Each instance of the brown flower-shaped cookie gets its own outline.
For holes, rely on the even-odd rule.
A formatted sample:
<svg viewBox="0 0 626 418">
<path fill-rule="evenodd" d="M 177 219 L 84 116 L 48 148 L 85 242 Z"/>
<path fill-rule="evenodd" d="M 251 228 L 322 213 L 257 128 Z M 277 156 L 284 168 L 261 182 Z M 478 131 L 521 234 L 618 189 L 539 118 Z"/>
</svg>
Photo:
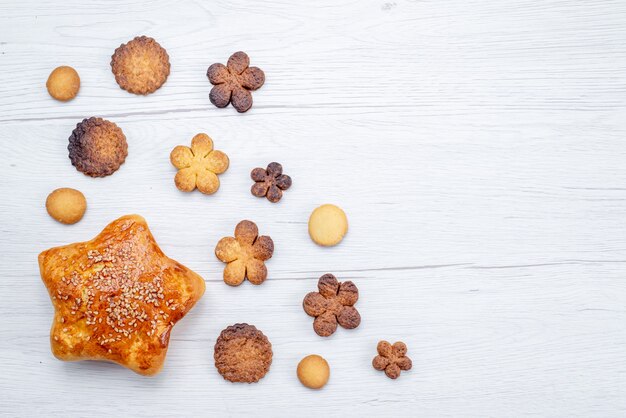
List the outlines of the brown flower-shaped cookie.
<svg viewBox="0 0 626 418">
<path fill-rule="evenodd" d="M 119 86 L 130 93 L 146 95 L 155 91 L 163 85 L 170 73 L 170 66 L 169 57 L 167 53 L 155 39 L 144 36 L 139 36 L 117 48 L 112 56 L 111 65 L 112 71 Z"/>
<path fill-rule="evenodd" d="M 68 151 L 71 162 L 78 170 L 91 177 L 105 177 L 115 172 L 123 164 L 128 153 L 126 138 L 121 129 L 114 123 L 98 117 L 91 117 L 77 124 L 69 139 Z"/>
<path fill-rule="evenodd" d="M 265 78 L 264 72 L 257 67 L 249 67 L 249 58 L 247 54 L 241 51 L 233 54 L 229 59 L 226 66 L 220 63 L 212 64 L 207 71 L 207 76 L 209 80 L 214 86 L 210 93 L 210 100 L 216 107 L 221 108 L 225 107 L 232 102 L 233 107 L 240 113 L 246 112 L 252 105 L 252 96 L 250 92 L 259 88 L 264 84 Z"/>
<path fill-rule="evenodd" d="M 386 341 L 380 341 L 377 347 L 378 355 L 372 360 L 373 367 L 377 370 L 384 371 L 387 376 L 392 379 L 395 379 L 399 377 L 402 370 L 406 371 L 412 369 L 412 362 L 410 358 L 406 356 L 407 350 L 406 344 L 402 342 L 396 342 L 392 345 Z"/>
<path fill-rule="evenodd" d="M 267 269 L 264 262 L 272 257 L 274 249 L 274 245 L 272 239 L 268 236 L 258 236 L 258 229 L 255 223 L 247 220 L 243 220 L 235 227 L 235 237 L 224 237 L 218 243 L 215 249 L 215 254 L 220 261 L 227 263 L 223 273 L 223 279 L 228 285 L 237 286 L 241 284 L 246 277 L 252 283 L 256 285 L 263 283 L 267 277 Z"/>
<path fill-rule="evenodd" d="M 255 182 L 251 189 L 251 193 L 257 197 L 266 197 L 270 202 L 275 203 L 279 201 L 282 197 L 282 191 L 287 189 L 291 186 L 292 182 L 291 178 L 288 175 L 282 174 L 282 165 L 276 162 L 272 162 L 267 167 L 267 169 L 259 168 L 252 169 L 251 177 Z"/>
<path fill-rule="evenodd" d="M 358 290 L 355 284 L 350 281 L 340 283 L 333 274 L 326 274 L 319 278 L 318 286 L 319 292 L 312 292 L 306 295 L 303 302 L 303 308 L 308 315 L 315 317 L 313 328 L 318 335 L 326 337 L 332 335 L 336 330 L 338 324 L 347 329 L 353 329 L 359 326 L 361 319 L 360 315 L 353 305 L 358 301 Z"/>
<path fill-rule="evenodd" d="M 203 133 L 194 136 L 191 143 L 191 147 L 183 146 L 176 146 L 172 151 L 170 155 L 171 163 L 179 170 L 175 177 L 175 184 L 180 191 L 191 192 L 197 187 L 202 193 L 209 194 L 215 193 L 219 188 L 220 184 L 217 174 L 221 174 L 227 170 L 229 165 L 229 160 L 227 155 L 220 151 L 213 149 L 213 142 L 209 136 Z"/>
</svg>

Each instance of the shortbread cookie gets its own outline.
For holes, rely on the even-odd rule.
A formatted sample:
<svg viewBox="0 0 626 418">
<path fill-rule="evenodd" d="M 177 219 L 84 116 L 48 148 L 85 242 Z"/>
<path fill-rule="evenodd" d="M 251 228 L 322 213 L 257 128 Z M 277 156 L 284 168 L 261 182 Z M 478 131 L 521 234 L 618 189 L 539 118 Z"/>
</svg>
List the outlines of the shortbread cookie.
<svg viewBox="0 0 626 418">
<path fill-rule="evenodd" d="M 101 118 L 91 117 L 77 124 L 70 137 L 68 147 L 70 160 L 77 170 L 91 177 L 103 177 L 114 173 L 124 162 L 128 152 L 126 138 L 121 129 L 114 123 Z"/>
<path fill-rule="evenodd" d="M 249 56 L 245 53 L 240 51 L 233 54 L 229 59 L 226 66 L 220 63 L 212 64 L 207 71 L 207 76 L 209 80 L 214 86 L 211 91 L 209 96 L 210 100 L 216 107 L 221 108 L 226 107 L 230 102 L 236 110 L 241 113 L 245 112 L 251 108 L 253 101 L 250 91 L 256 90 L 264 84 L 265 78 L 264 72 L 260 69 L 256 67 L 249 67 Z"/>
<path fill-rule="evenodd" d="M 46 210 L 51 217 L 59 222 L 66 224 L 73 224 L 81 220 L 86 210 L 87 204 L 85 197 L 80 191 L 70 188 L 59 188 L 50 193 L 46 200 Z"/>
<path fill-rule="evenodd" d="M 217 175 L 223 173 L 228 169 L 229 163 L 228 155 L 218 150 L 214 150 L 212 140 L 206 133 L 200 133 L 193 137 L 191 143 L 191 147 L 183 146 L 176 146 L 172 151 L 170 155 L 170 162 L 179 170 L 175 177 L 175 184 L 178 189 L 185 192 L 190 192 L 196 189 L 205 194 L 213 194 L 219 189 L 220 183 Z"/>
<path fill-rule="evenodd" d="M 341 242 L 348 229 L 348 223 L 346 215 L 342 209 L 332 204 L 324 204 L 314 210 L 310 216 L 308 226 L 310 238 L 316 243 L 323 246 L 333 246 Z"/>
<path fill-rule="evenodd" d="M 235 229 L 234 237 L 224 237 L 218 243 L 215 249 L 216 257 L 221 261 L 227 264 L 223 273 L 223 278 L 226 284 L 233 286 L 239 286 L 246 278 L 253 284 L 258 285 L 264 282 L 267 277 L 267 269 L 264 262 L 272 257 L 274 250 L 274 244 L 272 239 L 268 236 L 259 236 L 257 227 L 255 223 L 247 220 L 240 221 Z"/>
<path fill-rule="evenodd" d="M 402 371 L 406 371 L 412 369 L 412 362 L 410 358 L 406 356 L 407 350 L 406 344 L 402 342 L 396 342 L 392 345 L 386 341 L 380 341 L 377 346 L 378 355 L 372 360 L 373 367 L 377 370 L 384 371 L 387 376 L 392 379 L 395 379 L 399 377 Z"/>
<path fill-rule="evenodd" d="M 46 86 L 49 93 L 54 99 L 61 101 L 68 101 L 74 98 L 77 94 L 80 88 L 80 77 L 74 68 L 67 66 L 61 66 L 54 69 L 49 76 L 46 83 Z"/>
<path fill-rule="evenodd" d="M 230 326 L 223 330 L 217 340 L 214 351 L 215 366 L 220 374 L 228 381 L 251 383 L 257 382 L 266 375 L 272 362 L 272 346 L 266 336 L 254 326 L 243 323 Z"/>
<path fill-rule="evenodd" d="M 112 56 L 111 65 L 112 71 L 119 86 L 123 89 L 131 93 L 144 95 L 152 93 L 161 87 L 167 79 L 170 73 L 170 66 L 169 57 L 165 49 L 156 41 L 152 38 L 144 36 L 139 36 L 117 48 Z"/>
<path fill-rule="evenodd" d="M 297 370 L 297 376 L 301 383 L 305 386 L 312 389 L 320 389 L 327 384 L 330 374 L 330 369 L 326 360 L 318 355 L 310 355 L 303 358 L 298 365 Z"/>
</svg>

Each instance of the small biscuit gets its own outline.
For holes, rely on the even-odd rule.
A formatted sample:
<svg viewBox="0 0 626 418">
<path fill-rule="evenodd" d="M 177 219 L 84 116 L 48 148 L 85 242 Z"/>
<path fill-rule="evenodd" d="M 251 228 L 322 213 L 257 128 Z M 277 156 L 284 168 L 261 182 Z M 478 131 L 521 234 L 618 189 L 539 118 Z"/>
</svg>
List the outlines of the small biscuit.
<svg viewBox="0 0 626 418">
<path fill-rule="evenodd" d="M 112 71 L 119 86 L 123 89 L 131 93 L 144 95 L 152 93 L 161 87 L 167 79 L 170 73 L 170 66 L 169 57 L 166 51 L 157 41 L 152 38 L 144 36 L 139 36 L 117 48 L 112 56 L 111 65 Z"/>
<path fill-rule="evenodd" d="M 80 191 L 70 188 L 59 188 L 50 193 L 46 200 L 46 209 L 49 215 L 54 219 L 64 224 L 73 224 L 81 220 L 86 210 L 87 204 L 85 197 Z"/>
<path fill-rule="evenodd" d="M 61 66 L 54 69 L 50 74 L 47 80 L 46 85 L 49 94 L 55 99 L 61 101 L 68 101 L 74 98 L 78 93 L 80 86 L 80 78 L 76 70 L 68 66 Z"/>
<path fill-rule="evenodd" d="M 326 360 L 318 355 L 310 355 L 303 358 L 298 365 L 297 370 L 297 376 L 301 383 L 305 386 L 312 389 L 320 389 L 327 384 L 330 374 L 330 369 Z"/>
<path fill-rule="evenodd" d="M 105 177 L 115 172 L 124 162 L 128 152 L 126 138 L 122 131 L 115 123 L 96 117 L 91 117 L 77 124 L 69 139 L 68 151 L 70 160 L 77 170 L 91 177 Z"/>
<path fill-rule="evenodd" d="M 269 370 L 272 360 L 272 346 L 266 336 L 254 326 L 242 322 L 228 327 L 222 331 L 215 345 L 214 354 L 215 366 L 224 379 L 234 382 L 254 383 L 259 381 Z"/>
<path fill-rule="evenodd" d="M 310 216 L 308 226 L 310 238 L 316 243 L 323 246 L 333 246 L 341 242 L 348 229 L 348 223 L 346 215 L 342 209 L 332 204 L 324 204 L 314 210 Z"/>
</svg>

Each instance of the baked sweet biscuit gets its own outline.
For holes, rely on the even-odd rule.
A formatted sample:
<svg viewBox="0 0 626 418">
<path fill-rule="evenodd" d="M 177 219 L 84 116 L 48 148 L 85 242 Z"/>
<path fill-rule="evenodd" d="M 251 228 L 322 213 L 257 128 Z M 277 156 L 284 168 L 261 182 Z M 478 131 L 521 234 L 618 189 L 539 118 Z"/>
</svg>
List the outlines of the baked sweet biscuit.
<svg viewBox="0 0 626 418">
<path fill-rule="evenodd" d="M 66 224 L 73 224 L 81 220 L 86 210 L 87 204 L 85 197 L 80 191 L 70 188 L 59 188 L 50 193 L 46 200 L 46 210 L 51 217 L 59 222 Z"/>
<path fill-rule="evenodd" d="M 319 245 L 324 246 L 334 246 L 341 242 L 348 230 L 348 222 L 345 212 L 340 208 L 331 204 L 324 204 L 314 210 L 310 216 L 308 226 L 309 234 L 312 240 Z"/>
<path fill-rule="evenodd" d="M 303 307 L 305 312 L 310 316 L 315 317 L 313 324 L 314 331 L 319 335 L 325 337 L 332 335 L 336 330 L 338 324 L 347 329 L 354 329 L 360 325 L 361 319 L 359 312 L 354 308 L 354 304 L 358 301 L 358 290 L 355 284 L 350 281 L 340 283 L 333 274 L 325 274 L 318 280 L 318 292 L 311 292 L 306 295 L 303 301 Z"/>
<path fill-rule="evenodd" d="M 77 170 L 91 177 L 103 177 L 114 173 L 123 164 L 128 153 L 128 148 L 125 135 L 119 127 L 114 123 L 98 117 L 91 117 L 77 124 L 69 139 L 68 151 L 70 160 Z"/>
<path fill-rule="evenodd" d="M 283 197 L 283 191 L 288 189 L 291 187 L 292 183 L 290 176 L 283 174 L 282 165 L 276 162 L 272 162 L 264 169 L 259 167 L 252 170 L 251 177 L 256 183 L 251 188 L 251 193 L 257 197 L 266 197 L 271 203 L 277 203 Z"/>
<path fill-rule="evenodd" d="M 220 374 L 227 380 L 232 382 L 255 383 L 265 376 L 271 365 L 273 356 L 271 343 L 263 333 L 252 325 L 243 323 L 230 326 L 223 330 L 217 340 L 214 350 L 215 366 Z"/>
<path fill-rule="evenodd" d="M 205 288 L 204 280 L 191 270 L 164 255 L 152 236 L 144 219 L 137 215 L 126 215 L 112 222 L 92 240 L 50 249 L 39 254 L 40 273 L 52 301 L 55 311 L 50 337 L 52 352 L 58 359 L 67 361 L 90 360 L 103 360 L 117 363 L 143 375 L 155 375 L 162 368 L 168 347 L 171 329 L 194 305 L 203 295 Z"/>
<path fill-rule="evenodd" d="M 229 166 L 229 160 L 227 155 L 221 151 L 214 149 L 212 140 L 206 133 L 201 133 L 193 136 L 190 147 L 180 145 L 175 147 L 170 154 L 170 161 L 178 170 L 175 179 L 175 184 L 178 189 L 185 192 L 190 192 L 196 189 L 205 194 L 213 194 L 219 189 L 220 183 L 217 175 L 225 172 Z"/>
<path fill-rule="evenodd" d="M 267 277 L 267 269 L 264 262 L 272 257 L 274 249 L 274 244 L 272 239 L 268 236 L 259 236 L 257 227 L 255 223 L 247 220 L 242 220 L 235 228 L 235 237 L 224 237 L 218 243 L 215 249 L 216 257 L 221 261 L 227 264 L 223 273 L 223 279 L 228 285 L 237 286 L 241 284 L 246 277 L 253 284 L 258 285 L 264 282 Z"/>
<path fill-rule="evenodd" d="M 412 369 L 412 362 L 410 358 L 406 356 L 407 350 L 406 344 L 402 342 L 396 342 L 392 345 L 386 341 L 380 341 L 377 346 L 378 355 L 372 360 L 373 367 L 377 370 L 385 372 L 386 376 L 392 379 L 397 379 L 400 375 L 402 371 L 406 371 Z"/>
<path fill-rule="evenodd" d="M 330 376 L 330 369 L 326 360 L 320 356 L 315 354 L 304 357 L 297 366 L 297 376 L 301 383 L 305 386 L 312 389 L 319 389 L 326 385 Z"/>
<path fill-rule="evenodd" d="M 59 101 L 68 101 L 74 98 L 77 94 L 80 88 L 80 77 L 74 68 L 67 66 L 61 66 L 54 69 L 49 76 L 46 83 L 46 86 L 50 96 Z"/>
<path fill-rule="evenodd" d="M 143 36 L 139 36 L 117 48 L 112 56 L 111 65 L 112 71 L 119 86 L 123 89 L 131 93 L 144 95 L 152 93 L 161 87 L 165 82 L 170 73 L 170 66 L 169 57 L 166 51 L 157 41 L 150 37 Z"/>
<path fill-rule="evenodd" d="M 253 103 L 251 91 L 257 90 L 264 84 L 265 78 L 264 72 L 257 67 L 249 67 L 250 61 L 246 53 L 239 51 L 230 56 L 226 66 L 220 63 L 212 64 L 207 71 L 207 76 L 209 80 L 214 86 L 211 91 L 209 97 L 212 104 L 219 108 L 226 107 L 230 102 L 236 110 L 241 113 L 245 112 L 250 109 Z"/>
</svg>

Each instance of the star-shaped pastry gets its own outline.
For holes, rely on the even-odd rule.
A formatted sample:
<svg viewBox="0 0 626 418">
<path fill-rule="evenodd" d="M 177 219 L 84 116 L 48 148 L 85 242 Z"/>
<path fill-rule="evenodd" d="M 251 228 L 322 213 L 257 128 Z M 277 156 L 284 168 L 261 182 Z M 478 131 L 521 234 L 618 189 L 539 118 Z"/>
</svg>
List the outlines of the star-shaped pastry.
<svg viewBox="0 0 626 418">
<path fill-rule="evenodd" d="M 88 360 L 104 360 L 117 363 L 143 375 L 152 375 L 159 372 L 165 360 L 171 329 L 194 305 L 204 293 L 205 283 L 199 275 L 163 254 L 150 232 L 146 221 L 139 215 L 127 215 L 112 222 L 92 240 L 49 249 L 39 254 L 39 264 L 42 279 L 49 292 L 55 311 L 50 337 L 52 353 L 59 359 L 67 361 Z"/>
</svg>

